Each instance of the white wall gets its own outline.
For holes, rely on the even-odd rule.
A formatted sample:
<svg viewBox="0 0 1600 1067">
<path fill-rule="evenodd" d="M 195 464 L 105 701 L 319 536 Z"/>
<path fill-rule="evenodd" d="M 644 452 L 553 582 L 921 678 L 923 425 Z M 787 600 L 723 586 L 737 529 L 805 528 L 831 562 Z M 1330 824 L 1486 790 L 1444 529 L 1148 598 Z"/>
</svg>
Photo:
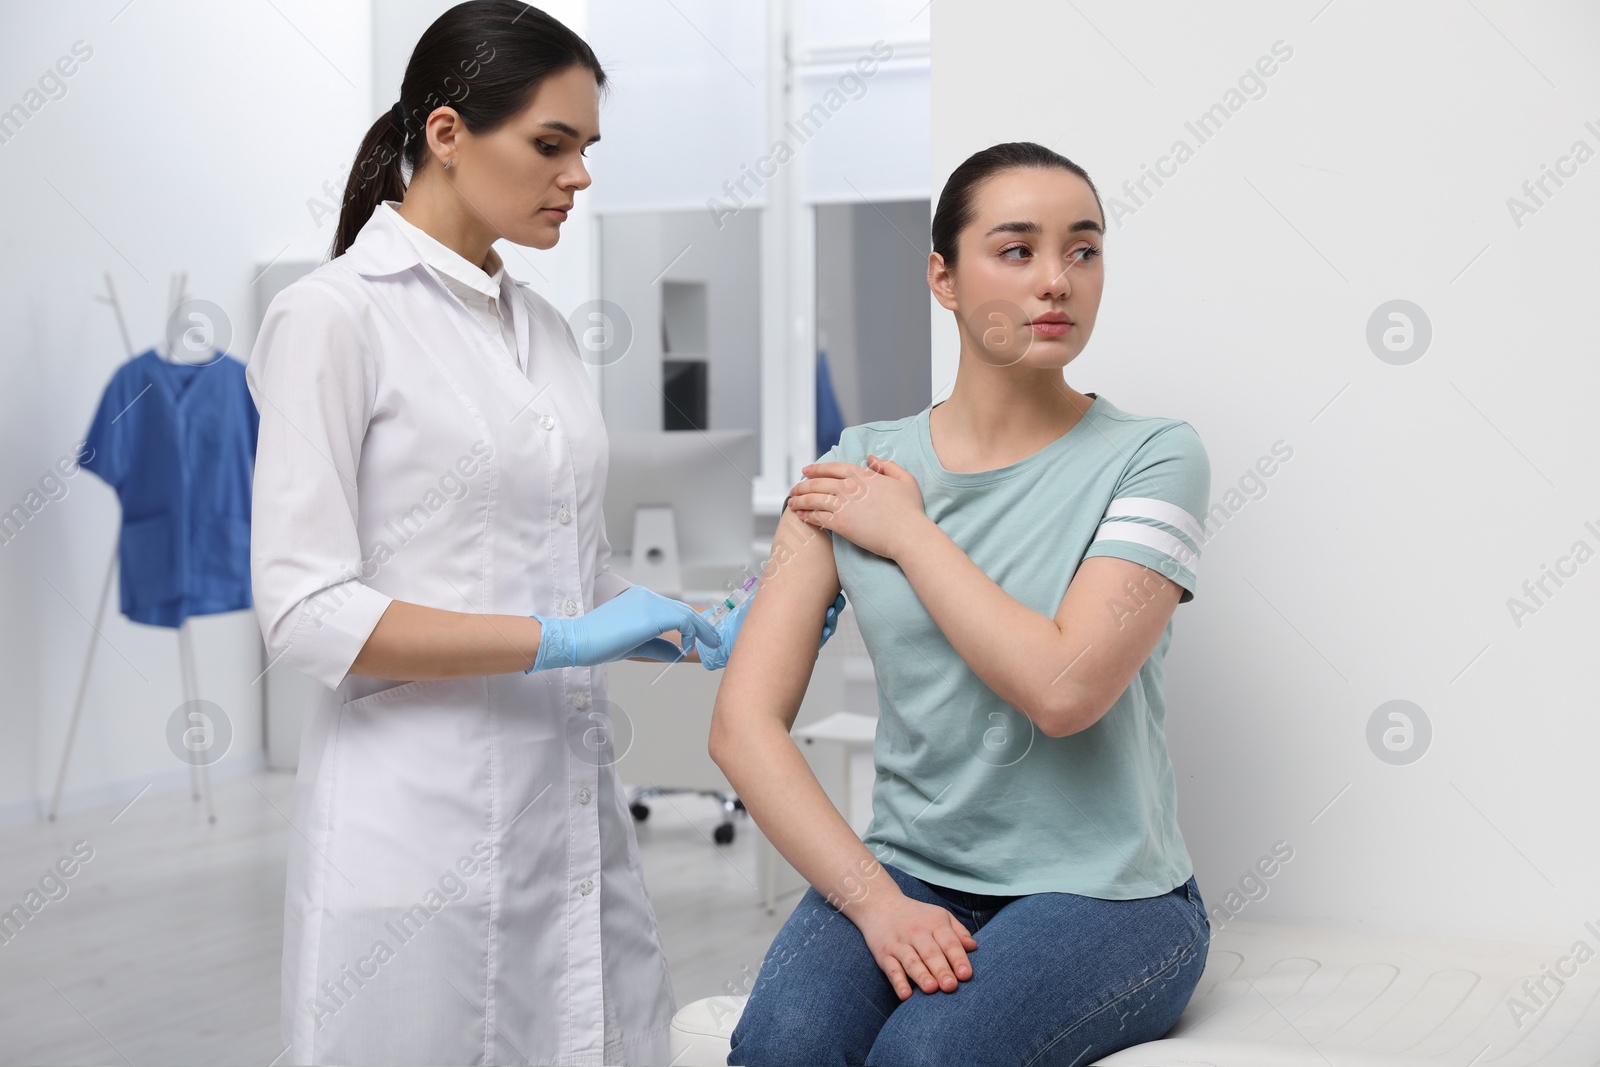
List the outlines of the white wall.
<svg viewBox="0 0 1600 1067">
<path fill-rule="evenodd" d="M 7 205 L 0 270 L 0 328 L 9 342 L 0 354 L 0 502 L 9 510 L 84 434 L 106 381 L 128 354 L 111 309 L 95 300 L 111 273 L 136 351 L 161 337 L 172 272 L 189 271 L 189 294 L 219 303 L 232 323 L 231 353 L 246 357 L 255 327 L 251 283 L 259 262 L 326 249 L 333 223 L 318 226 L 308 205 L 329 178 L 341 182 L 371 114 L 369 5 L 282 0 L 275 5 L 217 5 L 184 0 L 8 5 L 0 21 L 0 68 L 9 71 L 0 108 L 23 107 L 0 147 L 0 199 Z M 110 488 L 81 471 L 0 553 L 0 818 L 34 818 L 47 802 L 120 513 Z M 188 777 L 164 741 L 166 718 L 182 702 L 175 631 L 129 623 L 116 613 L 114 589 L 68 781 L 67 807 L 131 797 L 148 782 L 167 789 Z M 221 776 L 261 762 L 260 638 L 252 612 L 238 612 L 194 621 L 201 693 L 227 711 L 235 731 L 232 751 L 214 770 Z M 39 82 L 78 41 L 88 55 L 59 86 Z"/>
<path fill-rule="evenodd" d="M 1182 827 L 1213 911 L 1280 839 L 1295 852 L 1240 916 L 1572 943 L 1594 911 L 1596 776 L 1600 723 L 1593 650 L 1600 633 L 1600 494 L 1593 476 L 1599 379 L 1590 309 L 1600 280 L 1592 239 L 1600 223 L 1599 10 L 1573 0 L 1524 9 L 1512 4 L 1081 5 L 995 0 L 979 5 L 935 1 L 933 11 L 933 189 L 972 151 L 1003 140 L 1036 139 L 1086 167 L 1115 217 L 1106 242 L 1107 285 L 1095 336 L 1066 377 L 1132 411 L 1185 418 L 1210 451 L 1215 505 L 1195 601 L 1179 609 L 1166 672 Z M 1367 342 L 1369 316 L 1394 298 L 1419 304 L 1432 324 L 1431 348 L 1407 366 L 1381 361 Z M 1369 717 L 1396 698 L 1416 702 L 1433 726 L 1425 757 L 1404 766 L 1380 761 L 1367 741 Z M 1563 584 L 1518 626 L 1507 605 L 1529 579 L 1577 550 Z M 1507 203 L 1581 141 L 1585 157 L 1519 224 Z M 947 313 L 936 312 L 935 397 L 948 393 L 957 351 Z M 1136 199 L 1128 189 L 1181 139 L 1194 153 Z M 1241 77 L 1280 43 L 1292 52 L 1254 92 L 1236 93 Z M 1187 126 L 1219 102 L 1228 118 L 1203 145 Z"/>
</svg>

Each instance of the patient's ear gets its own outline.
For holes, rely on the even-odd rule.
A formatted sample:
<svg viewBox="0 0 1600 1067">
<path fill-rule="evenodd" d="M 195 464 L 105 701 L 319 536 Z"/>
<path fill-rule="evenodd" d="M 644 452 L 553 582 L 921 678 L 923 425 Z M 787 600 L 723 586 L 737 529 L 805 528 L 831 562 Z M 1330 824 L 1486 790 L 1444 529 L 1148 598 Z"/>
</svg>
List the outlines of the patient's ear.
<svg viewBox="0 0 1600 1067">
<path fill-rule="evenodd" d="M 932 252 L 929 256 L 927 279 L 930 290 L 939 304 L 947 310 L 956 311 L 959 305 L 954 289 L 953 268 L 949 267 L 940 253 Z"/>
</svg>

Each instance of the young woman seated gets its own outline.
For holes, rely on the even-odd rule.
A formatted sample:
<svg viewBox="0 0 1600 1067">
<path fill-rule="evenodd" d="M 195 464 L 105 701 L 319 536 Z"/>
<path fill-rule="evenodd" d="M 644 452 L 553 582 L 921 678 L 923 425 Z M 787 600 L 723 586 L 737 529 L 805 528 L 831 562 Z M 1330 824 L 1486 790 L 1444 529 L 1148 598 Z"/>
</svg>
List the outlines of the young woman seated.
<svg viewBox="0 0 1600 1067">
<path fill-rule="evenodd" d="M 907 418 L 856 425 L 795 484 L 715 706 L 710 749 L 759 827 L 811 885 L 771 945 L 733 1036 L 729 1064 L 956 1064 L 1079 1065 L 1168 1033 L 1188 1003 L 1207 958 L 1211 929 L 1177 820 L 1175 785 L 1164 736 L 1163 664 L 1177 604 L 1192 600 L 1211 475 L 1202 441 L 1186 421 L 1135 414 L 1065 383 L 1063 369 L 1086 347 L 1104 289 L 1105 216 L 1094 186 L 1080 166 L 1035 143 L 1011 143 L 977 152 L 952 173 L 935 209 L 927 282 L 960 331 L 959 367 L 949 398 Z M 831 803 L 789 734 L 818 652 L 814 643 L 796 641 L 843 588 L 876 671 L 879 699 L 872 824 L 861 840 Z"/>
</svg>

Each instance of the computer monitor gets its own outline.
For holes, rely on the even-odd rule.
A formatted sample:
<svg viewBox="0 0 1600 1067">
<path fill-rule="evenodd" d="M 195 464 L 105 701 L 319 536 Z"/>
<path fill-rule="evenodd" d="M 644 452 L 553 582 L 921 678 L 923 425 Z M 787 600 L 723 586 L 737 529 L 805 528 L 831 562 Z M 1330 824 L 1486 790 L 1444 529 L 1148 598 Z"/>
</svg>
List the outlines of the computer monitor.
<svg viewBox="0 0 1600 1067">
<path fill-rule="evenodd" d="M 657 432 L 609 431 L 610 453 L 604 511 L 607 535 L 613 551 L 612 569 L 664 596 L 706 595 L 727 589 L 729 582 L 747 577 L 757 556 L 754 547 L 753 482 L 758 465 L 758 444 L 754 430 L 688 430 Z"/>
</svg>

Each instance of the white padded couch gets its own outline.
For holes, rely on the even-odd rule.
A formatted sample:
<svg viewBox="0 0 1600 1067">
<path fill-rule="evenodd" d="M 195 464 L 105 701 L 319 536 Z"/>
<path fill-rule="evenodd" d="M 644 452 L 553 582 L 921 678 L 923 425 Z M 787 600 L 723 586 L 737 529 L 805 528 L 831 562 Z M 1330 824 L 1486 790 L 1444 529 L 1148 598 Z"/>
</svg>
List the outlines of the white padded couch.
<svg viewBox="0 0 1600 1067">
<path fill-rule="evenodd" d="M 1600 955 L 1578 964 L 1571 953 L 1578 939 L 1600 952 L 1600 937 L 1575 929 L 1573 944 L 1553 946 L 1375 934 L 1316 927 L 1262 924 L 1235 920 L 1214 933 L 1205 971 L 1186 1011 L 1165 1039 L 1122 1050 L 1094 1062 L 1105 1067 L 1576 1067 L 1600 1067 Z M 730 1037 L 745 998 L 722 995 L 683 1006 L 674 1019 L 671 1050 L 673 1067 L 719 1067 L 726 1063 Z M 1570 974 L 1561 985 L 1547 975 Z"/>
</svg>

